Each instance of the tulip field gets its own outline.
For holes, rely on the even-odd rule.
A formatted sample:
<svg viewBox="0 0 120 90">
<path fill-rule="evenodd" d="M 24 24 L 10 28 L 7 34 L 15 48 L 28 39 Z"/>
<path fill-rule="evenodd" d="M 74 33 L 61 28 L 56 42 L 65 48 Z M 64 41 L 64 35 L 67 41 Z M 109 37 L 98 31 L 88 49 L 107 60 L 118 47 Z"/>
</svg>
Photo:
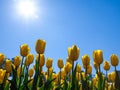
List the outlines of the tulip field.
<svg viewBox="0 0 120 90">
<path fill-rule="evenodd" d="M 92 53 L 94 63 L 93 61 L 92 63 L 93 65 L 90 64 L 90 59 L 89 55 L 86 54 L 81 57 L 80 56 L 80 48 L 76 45 L 72 45 L 72 46 L 68 48 L 68 54 L 65 64 L 61 58 L 57 61 L 58 66 L 59 70 L 57 74 L 52 67 L 53 63 L 54 63 L 52 58 L 45 58 L 44 54 L 46 46 L 46 41 L 39 38 L 36 42 L 35 48 L 36 52 L 36 56 L 30 53 L 30 49 L 28 45 L 29 44 L 22 44 L 20 47 L 20 55 L 13 57 L 15 58 L 9 59 L 5 57 L 7 56 L 2 53 L 0 53 L 0 90 L 120 90 L 120 78 L 117 71 L 116 67 L 117 67 L 119 63 L 119 59 L 117 55 L 115 54 L 111 54 L 110 59 L 110 61 L 104 61 L 103 56 L 103 51 L 101 50 L 94 50 Z M 94 77 L 90 76 L 92 75 L 92 69 L 96 69 L 96 73 Z M 80 63 L 74 63 L 79 59 L 77 58 L 81 58 L 82 65 L 78 64 Z M 114 70 L 110 73 L 108 73 L 110 67 L 114 67 Z M 47 69 L 47 71 L 42 70 L 44 65 Z M 35 62 L 33 67 L 29 66 L 34 62 Z M 102 73 L 104 72 L 101 70 L 103 70 L 107 73 Z M 103 67 L 101 66 L 103 63 Z"/>
</svg>

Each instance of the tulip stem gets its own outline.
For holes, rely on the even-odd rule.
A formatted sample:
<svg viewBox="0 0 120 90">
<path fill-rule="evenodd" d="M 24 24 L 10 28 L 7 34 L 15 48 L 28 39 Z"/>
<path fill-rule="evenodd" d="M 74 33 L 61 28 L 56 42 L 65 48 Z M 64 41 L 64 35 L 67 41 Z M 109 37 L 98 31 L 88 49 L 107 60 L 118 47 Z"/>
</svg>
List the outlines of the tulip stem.
<svg viewBox="0 0 120 90">
<path fill-rule="evenodd" d="M 18 89 L 20 89 L 21 82 L 22 72 L 22 67 L 24 59 L 24 55 L 22 58 L 22 60 L 20 70 L 20 78 L 19 85 Z"/>
<path fill-rule="evenodd" d="M 86 67 L 85 72 L 85 79 L 87 76 L 87 65 L 84 67 Z"/>
<path fill-rule="evenodd" d="M 74 60 L 72 63 L 72 90 L 74 90 Z"/>
<path fill-rule="evenodd" d="M 37 87 L 36 87 L 38 79 L 39 73 L 39 67 L 40 57 L 40 53 L 38 57 L 38 62 L 36 62 L 36 70 L 35 75 L 33 81 L 32 90 L 37 90 Z"/>
<path fill-rule="evenodd" d="M 107 90 L 108 90 L 108 82 L 107 73 L 107 69 L 106 71 L 106 78 L 107 86 Z"/>
<path fill-rule="evenodd" d="M 48 78 L 49 76 L 49 67 L 48 69 Z"/>
<path fill-rule="evenodd" d="M 117 70 L 115 65 L 115 67 L 115 73 Z"/>
<path fill-rule="evenodd" d="M 101 69 L 99 64 L 99 71 L 98 75 L 99 73 L 100 83 L 100 90 L 102 89 L 102 81 L 101 83 L 102 79 L 101 81 L 102 78 L 101 73 Z"/>
<path fill-rule="evenodd" d="M 60 69 L 60 85 L 61 83 L 61 67 Z"/>
</svg>

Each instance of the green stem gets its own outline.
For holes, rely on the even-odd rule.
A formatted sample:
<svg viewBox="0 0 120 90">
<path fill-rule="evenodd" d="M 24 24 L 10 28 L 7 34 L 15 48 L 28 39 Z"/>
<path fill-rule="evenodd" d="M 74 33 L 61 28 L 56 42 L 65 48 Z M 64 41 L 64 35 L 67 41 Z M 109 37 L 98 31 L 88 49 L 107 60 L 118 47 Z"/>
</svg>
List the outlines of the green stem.
<svg viewBox="0 0 120 90">
<path fill-rule="evenodd" d="M 60 69 L 60 85 L 61 83 L 61 67 Z"/>
<path fill-rule="evenodd" d="M 72 63 L 72 90 L 74 90 L 75 86 L 74 85 L 74 60 Z"/>
<path fill-rule="evenodd" d="M 49 76 L 49 67 L 48 69 L 48 78 Z"/>
<path fill-rule="evenodd" d="M 87 65 L 84 67 L 86 67 L 85 72 L 85 79 L 87 76 Z"/>
<path fill-rule="evenodd" d="M 102 88 L 102 80 L 101 71 L 100 64 L 99 66 L 99 72 L 100 84 L 100 89 L 99 90 L 103 89 Z"/>
<path fill-rule="evenodd" d="M 106 72 L 106 77 L 107 89 L 108 90 L 108 82 L 107 73 L 107 69 Z"/>
<path fill-rule="evenodd" d="M 38 57 L 38 63 L 36 60 L 36 70 L 35 75 L 33 81 L 32 90 L 37 90 L 37 87 L 36 87 L 38 79 L 39 73 L 39 67 L 40 57 L 40 53 Z"/>
<path fill-rule="evenodd" d="M 24 59 L 24 57 L 23 55 L 21 64 L 20 69 L 20 78 L 19 85 L 18 89 L 20 89 L 21 82 L 22 74 L 22 67 Z"/>
</svg>

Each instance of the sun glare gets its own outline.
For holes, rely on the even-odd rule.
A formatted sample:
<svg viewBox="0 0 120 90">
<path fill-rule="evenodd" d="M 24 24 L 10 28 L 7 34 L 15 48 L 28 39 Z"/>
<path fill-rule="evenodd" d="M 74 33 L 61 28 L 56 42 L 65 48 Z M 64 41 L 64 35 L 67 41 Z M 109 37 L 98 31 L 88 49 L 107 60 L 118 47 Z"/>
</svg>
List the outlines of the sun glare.
<svg viewBox="0 0 120 90">
<path fill-rule="evenodd" d="M 19 14 L 25 18 L 37 18 L 38 17 L 37 13 L 37 9 L 35 3 L 36 2 L 32 2 L 35 0 L 19 0 L 17 3 L 17 10 Z"/>
</svg>

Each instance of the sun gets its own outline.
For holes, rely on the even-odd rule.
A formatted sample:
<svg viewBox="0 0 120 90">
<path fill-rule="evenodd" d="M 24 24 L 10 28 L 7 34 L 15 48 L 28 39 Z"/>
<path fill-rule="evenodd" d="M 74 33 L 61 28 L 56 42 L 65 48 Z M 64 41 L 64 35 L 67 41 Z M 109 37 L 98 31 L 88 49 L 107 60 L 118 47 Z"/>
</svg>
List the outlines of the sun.
<svg viewBox="0 0 120 90">
<path fill-rule="evenodd" d="M 37 8 L 34 1 L 36 0 L 19 0 L 17 3 L 16 8 L 17 6 L 17 10 L 19 14 L 20 15 L 25 18 L 37 18 L 38 17 L 37 12 Z"/>
</svg>

